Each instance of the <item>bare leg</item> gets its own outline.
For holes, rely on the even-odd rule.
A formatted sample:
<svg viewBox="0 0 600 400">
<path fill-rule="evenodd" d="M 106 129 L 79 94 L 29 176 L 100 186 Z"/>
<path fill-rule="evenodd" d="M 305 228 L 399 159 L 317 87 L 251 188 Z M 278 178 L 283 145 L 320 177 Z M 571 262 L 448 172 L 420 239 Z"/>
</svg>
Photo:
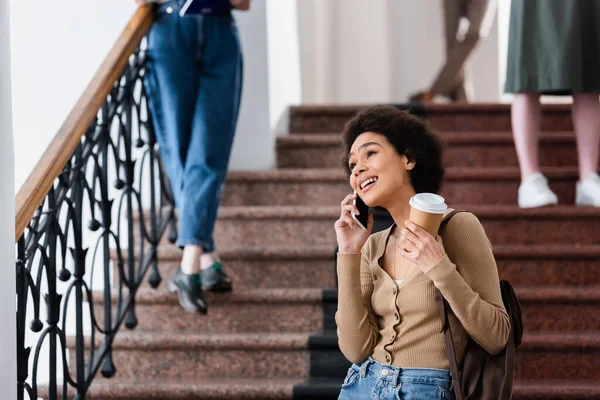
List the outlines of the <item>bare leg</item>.
<svg viewBox="0 0 600 400">
<path fill-rule="evenodd" d="M 512 127 L 514 140 L 521 171 L 521 178 L 524 180 L 531 175 L 540 171 L 538 152 L 538 143 L 541 120 L 541 106 L 539 100 L 539 93 L 520 93 L 514 95 L 511 111 Z"/>
<path fill-rule="evenodd" d="M 584 180 L 592 173 L 596 172 L 598 168 L 600 145 L 600 117 L 599 94 L 581 93 L 573 94 L 573 103 L 572 112 L 573 124 L 576 132 L 579 163 L 580 182 Z"/>
<path fill-rule="evenodd" d="M 213 253 L 205 253 L 201 255 L 200 262 L 200 266 L 202 270 L 204 270 L 212 267 L 215 261 L 219 261 L 219 258 L 216 252 L 211 252 Z"/>
<path fill-rule="evenodd" d="M 184 247 L 183 254 L 181 264 L 181 269 L 183 273 L 189 275 L 199 273 L 200 269 L 200 258 L 202 255 L 202 247 L 194 245 L 187 245 Z"/>
</svg>

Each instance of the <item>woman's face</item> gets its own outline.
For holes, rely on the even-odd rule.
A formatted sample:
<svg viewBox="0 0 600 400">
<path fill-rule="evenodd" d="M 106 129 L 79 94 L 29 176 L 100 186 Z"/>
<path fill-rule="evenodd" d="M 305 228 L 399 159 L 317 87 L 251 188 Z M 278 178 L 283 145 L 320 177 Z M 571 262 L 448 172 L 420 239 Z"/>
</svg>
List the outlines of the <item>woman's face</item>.
<svg viewBox="0 0 600 400">
<path fill-rule="evenodd" d="M 393 197 L 398 198 L 398 191 L 409 188 L 413 191 L 408 171 L 414 167 L 414 163 L 410 163 L 406 157 L 397 153 L 395 147 L 389 142 L 385 136 L 374 132 L 365 132 L 358 136 L 351 148 L 348 159 L 350 171 L 350 185 L 369 207 L 385 206 Z"/>
</svg>

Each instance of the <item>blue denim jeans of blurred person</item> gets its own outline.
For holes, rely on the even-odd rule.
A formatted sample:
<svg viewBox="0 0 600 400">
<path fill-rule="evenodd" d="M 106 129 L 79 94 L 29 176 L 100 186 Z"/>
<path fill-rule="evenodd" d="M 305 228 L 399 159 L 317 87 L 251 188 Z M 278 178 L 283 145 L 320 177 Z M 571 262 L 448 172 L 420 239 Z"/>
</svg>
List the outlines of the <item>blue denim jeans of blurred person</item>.
<svg viewBox="0 0 600 400">
<path fill-rule="evenodd" d="M 451 375 L 449 370 L 417 368 L 401 368 L 381 364 L 370 357 L 361 364 L 353 364 L 350 368 L 342 386 L 338 400 L 420 400 L 454 400 L 454 396 Z"/>
<path fill-rule="evenodd" d="M 178 246 L 200 245 L 206 253 L 215 250 L 213 232 L 227 172 L 239 110 L 242 84 L 242 55 L 237 27 L 232 15 L 220 16 L 209 15 L 180 17 L 179 12 L 184 0 L 176 0 L 157 6 L 155 21 L 148 34 L 148 58 L 145 84 L 151 113 L 163 163 L 171 185 L 179 217 Z"/>
</svg>

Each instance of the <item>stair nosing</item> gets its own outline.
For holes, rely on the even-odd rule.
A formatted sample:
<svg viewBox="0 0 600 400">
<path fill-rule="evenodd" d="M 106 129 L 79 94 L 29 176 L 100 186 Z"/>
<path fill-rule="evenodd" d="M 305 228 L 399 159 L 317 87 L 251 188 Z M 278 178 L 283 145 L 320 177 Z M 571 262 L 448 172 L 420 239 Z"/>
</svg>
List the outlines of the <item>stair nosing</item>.
<svg viewBox="0 0 600 400">
<path fill-rule="evenodd" d="M 552 287 L 537 285 L 515 285 L 514 289 L 520 303 L 529 304 L 543 303 L 544 304 L 590 304 L 588 303 L 596 304 L 600 303 L 600 285 L 581 287 L 583 286 L 552 286 Z M 329 289 L 330 293 L 327 295 L 332 298 L 337 298 L 337 290 L 333 289 Z"/>
<path fill-rule="evenodd" d="M 465 209 L 473 213 L 480 218 L 509 219 L 534 219 L 543 218 L 548 219 L 583 218 L 587 219 L 594 218 L 600 219 L 600 209 L 593 207 L 580 207 L 560 205 L 556 206 L 528 209 L 520 208 L 516 205 L 466 205 L 450 204 L 454 209 Z M 253 220 L 280 219 L 284 218 L 288 220 L 302 219 L 319 220 L 323 219 L 332 221 L 339 218 L 339 205 L 317 207 L 309 206 L 221 206 L 218 219 L 223 220 L 235 219 L 240 220 L 246 219 Z"/>
<path fill-rule="evenodd" d="M 219 249 L 219 256 L 225 262 L 242 259 L 250 261 L 279 260 L 313 260 L 318 259 L 329 260 L 333 260 L 335 256 L 335 250 L 333 246 L 329 245 L 269 245 L 267 246 L 239 246 L 234 248 L 230 247 L 223 247 Z M 166 260 L 181 261 L 182 250 L 175 245 L 165 244 L 157 245 L 158 260 Z M 121 248 L 123 259 L 127 260 L 127 248 Z M 138 260 L 140 252 L 139 248 L 134 248 L 134 256 Z M 116 259 L 116 250 L 111 248 L 111 259 Z"/>
<path fill-rule="evenodd" d="M 296 246 L 284 245 L 269 245 L 267 246 L 252 246 L 231 248 L 225 247 L 220 248 L 219 255 L 224 262 L 244 260 L 252 261 L 261 260 L 259 261 L 313 260 L 317 259 L 334 261 L 335 255 L 335 245 L 300 245 Z M 493 251 L 497 260 L 514 258 L 521 259 L 544 259 L 567 258 L 581 259 L 600 258 L 600 245 L 560 245 L 556 244 L 542 245 L 531 245 L 509 244 L 507 245 L 493 245 Z M 178 262 L 181 260 L 182 252 L 176 245 L 162 244 L 157 247 L 158 260 Z M 122 248 L 123 258 L 127 260 L 127 248 Z M 135 259 L 139 259 L 139 249 L 135 248 L 134 253 Z M 116 251 L 111 249 L 111 259 L 116 259 Z"/>
<path fill-rule="evenodd" d="M 323 300 L 323 289 L 319 288 L 296 288 L 282 289 L 262 288 L 260 289 L 236 289 L 230 293 L 222 293 L 214 294 L 210 292 L 205 293 L 206 299 L 210 304 L 213 297 L 218 304 L 235 304 L 239 303 L 248 304 L 295 304 L 299 305 L 316 304 L 321 304 Z M 136 293 L 136 305 L 145 304 L 169 304 L 179 306 L 177 296 L 167 290 L 155 289 L 147 287 L 140 287 Z M 99 305 L 104 304 L 103 290 L 92 291 L 94 298 L 94 304 Z M 111 296 L 114 303 L 118 298 L 118 294 L 113 289 Z"/>
<path fill-rule="evenodd" d="M 564 332 L 556 332 L 552 331 L 546 332 L 542 331 L 534 332 L 524 332 L 522 342 L 517 351 L 595 351 L 600 351 L 600 331 Z"/>
<path fill-rule="evenodd" d="M 239 350 L 254 351 L 264 350 L 271 351 L 304 351 L 308 350 L 308 343 L 311 333 L 272 333 L 268 332 L 252 333 L 206 333 L 184 332 L 161 332 L 161 335 L 151 331 L 121 331 L 115 338 L 112 346 L 113 350 L 167 351 L 174 350 L 186 350 L 233 351 Z M 76 339 L 70 335 L 67 339 L 67 348 L 74 348 Z M 103 337 L 96 336 L 96 346 L 103 342 Z M 85 346 L 89 349 L 90 337 L 85 337 Z"/>
<path fill-rule="evenodd" d="M 514 141 L 512 132 L 508 131 L 494 131 L 490 132 L 472 131 L 456 132 L 446 131 L 439 134 L 449 146 L 491 145 L 509 145 L 514 146 Z M 278 150 L 286 149 L 312 147 L 338 147 L 342 150 L 342 142 L 340 133 L 333 132 L 331 133 L 296 133 L 278 136 L 277 139 L 277 146 Z M 540 135 L 540 144 L 574 144 L 576 139 L 573 131 L 558 131 L 554 132 L 545 132 Z"/>
<path fill-rule="evenodd" d="M 347 172 L 341 167 L 321 168 L 284 168 L 254 171 L 250 170 L 231 171 L 227 177 L 227 184 L 238 184 L 245 183 L 250 184 L 265 183 L 324 183 L 328 182 L 341 183 L 347 181 Z M 492 180 L 491 181 L 503 180 L 520 181 L 521 175 L 518 167 L 447 167 L 445 175 L 445 182 L 452 181 Z M 541 170 L 550 181 L 554 181 L 563 179 L 574 180 L 578 179 L 578 168 L 574 166 L 563 166 L 559 167 L 542 167 Z"/>
<path fill-rule="evenodd" d="M 485 113 L 483 114 L 501 113 L 510 116 L 510 104 L 500 103 L 474 103 L 464 104 L 456 103 L 454 104 L 426 104 L 425 109 L 427 117 L 435 117 L 435 113 L 442 114 L 458 114 L 462 113 L 477 114 Z M 289 107 L 290 115 L 290 121 L 295 118 L 301 115 L 319 115 L 326 114 L 330 115 L 343 114 L 353 114 L 361 110 L 372 106 L 372 104 L 348 104 L 346 105 L 301 105 Z M 571 107 L 567 104 L 542 104 L 542 112 L 550 112 L 571 113 Z M 397 104 L 388 104 L 392 106 Z"/>
<path fill-rule="evenodd" d="M 520 285 L 514 287 L 517 296 L 520 303 L 537 303 L 541 302 L 545 304 L 577 304 L 600 303 L 600 285 L 596 286 L 567 286 L 563 287 L 533 286 Z"/>
<path fill-rule="evenodd" d="M 94 396 L 109 396 L 113 393 L 117 393 L 115 399 L 129 399 L 131 395 L 137 398 L 148 398 L 163 393 L 168 393 L 174 389 L 178 390 L 179 398 L 183 395 L 188 396 L 201 394 L 205 392 L 211 392 L 216 388 L 224 393 L 218 395 L 224 395 L 228 390 L 234 393 L 240 392 L 247 393 L 251 388 L 255 394 L 266 395 L 278 394 L 283 399 L 291 399 L 294 386 L 301 384 L 310 384 L 311 379 L 301 378 L 274 378 L 264 379 L 226 378 L 218 379 L 210 378 L 200 379 L 133 382 L 126 379 L 119 379 L 118 375 L 110 380 L 96 380 L 90 389 L 90 394 Z M 529 380 L 515 379 L 513 394 L 517 395 L 530 393 L 538 396 L 564 394 L 570 396 L 586 396 L 583 398 L 593 398 L 587 396 L 600 395 L 600 380 L 565 380 L 548 379 Z M 340 387 L 343 377 L 338 378 L 320 379 L 319 384 L 334 387 Z M 38 387 L 40 395 L 46 394 L 47 387 L 42 385 Z"/>
</svg>

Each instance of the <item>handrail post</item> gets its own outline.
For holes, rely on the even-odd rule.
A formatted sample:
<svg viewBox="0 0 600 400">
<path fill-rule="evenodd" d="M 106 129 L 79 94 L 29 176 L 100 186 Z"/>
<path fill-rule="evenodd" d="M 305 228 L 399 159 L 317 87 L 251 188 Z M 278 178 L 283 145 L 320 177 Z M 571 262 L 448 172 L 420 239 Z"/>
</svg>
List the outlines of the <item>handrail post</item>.
<svg viewBox="0 0 600 400">
<path fill-rule="evenodd" d="M 17 351 L 24 357 L 24 349 L 17 347 L 17 334 L 15 312 L 15 284 L 16 280 L 14 228 L 15 212 L 13 135 L 12 128 L 10 43 L 9 24 L 10 20 L 9 1 L 0 1 L 0 178 L 0 227 L 0 264 L 3 268 L 2 280 L 0 278 L 0 320 L 3 324 L 0 336 L 0 352 L 2 359 L 0 366 L 0 388 L 2 388 L 2 398 L 11 399 L 23 398 L 17 395 Z"/>
</svg>

